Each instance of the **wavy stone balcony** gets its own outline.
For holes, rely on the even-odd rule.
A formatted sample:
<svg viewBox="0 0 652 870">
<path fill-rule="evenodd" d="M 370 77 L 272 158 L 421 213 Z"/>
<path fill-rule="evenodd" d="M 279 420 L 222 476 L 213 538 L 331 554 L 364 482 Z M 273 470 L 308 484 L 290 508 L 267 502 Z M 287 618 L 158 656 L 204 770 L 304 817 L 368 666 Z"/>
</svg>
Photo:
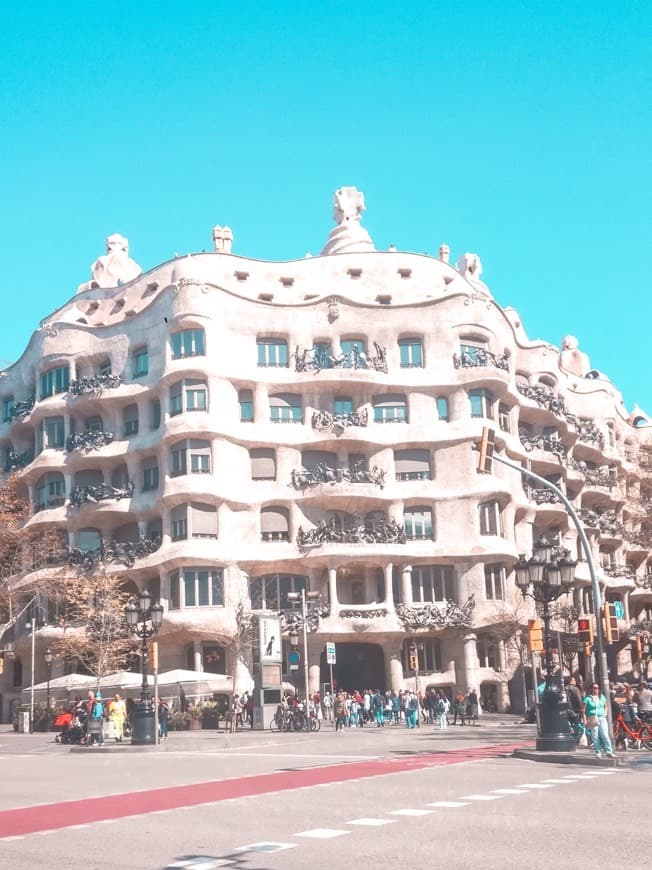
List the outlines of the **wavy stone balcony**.
<svg viewBox="0 0 652 870">
<path fill-rule="evenodd" d="M 580 519 L 586 528 L 594 529 L 598 529 L 603 535 L 611 537 L 621 537 L 623 530 L 623 523 L 618 517 L 615 511 L 611 510 L 601 512 L 582 507 L 579 512 Z"/>
<path fill-rule="evenodd" d="M 509 371 L 509 354 L 505 353 L 498 355 L 487 350 L 479 348 L 472 353 L 468 352 L 456 353 L 453 354 L 453 364 L 456 369 L 462 368 L 485 367 L 492 367 L 506 371 Z"/>
<path fill-rule="evenodd" d="M 617 472 L 615 466 L 604 466 L 600 468 L 589 468 L 586 462 L 571 457 L 568 461 L 569 468 L 576 470 L 581 474 L 587 486 L 597 487 L 611 490 L 617 485 Z"/>
<path fill-rule="evenodd" d="M 34 407 L 35 403 L 35 396 L 32 396 L 27 399 L 15 402 L 11 411 L 11 420 L 23 419 L 29 415 Z"/>
<path fill-rule="evenodd" d="M 5 472 L 9 472 L 18 469 L 26 468 L 34 459 L 35 454 L 33 450 L 28 450 L 18 453 L 12 451 L 7 455 L 4 468 Z"/>
<path fill-rule="evenodd" d="M 69 383 L 68 394 L 72 396 L 80 396 L 86 394 L 90 394 L 97 395 L 108 389 L 114 389 L 120 386 L 122 382 L 122 378 L 118 375 L 107 373 L 99 375 L 83 377 Z"/>
<path fill-rule="evenodd" d="M 329 351 L 316 348 L 305 348 L 301 350 L 297 347 L 293 355 L 295 362 L 295 372 L 317 372 L 330 369 L 372 370 L 387 374 L 388 370 L 386 349 L 374 341 L 375 355 L 370 355 L 354 346 L 348 353 L 343 352 L 337 356 L 332 355 Z"/>
<path fill-rule="evenodd" d="M 378 485 L 381 489 L 384 487 L 386 472 L 376 466 L 371 467 L 359 461 L 348 467 L 331 468 L 325 462 L 321 462 L 309 469 L 302 468 L 298 470 L 292 470 L 292 485 L 295 489 L 304 490 L 308 488 L 328 484 L 332 485 L 339 484 L 369 484 Z"/>
<path fill-rule="evenodd" d="M 406 630 L 454 627 L 465 627 L 471 624 L 473 611 L 475 607 L 475 599 L 472 594 L 462 606 L 449 599 L 441 603 L 432 603 L 420 605 L 396 604 L 396 613 Z"/>
<path fill-rule="evenodd" d="M 565 462 L 568 453 L 568 449 L 558 437 L 545 436 L 541 433 L 535 434 L 530 434 L 525 430 L 521 429 L 519 432 L 519 439 L 526 452 L 531 452 L 536 448 L 552 454 L 558 458 L 561 463 Z"/>
<path fill-rule="evenodd" d="M 65 560 L 70 567 L 78 567 L 87 572 L 95 570 L 101 563 L 112 564 L 120 564 L 126 567 L 133 567 L 137 559 L 145 558 L 158 550 L 162 544 L 160 538 L 143 537 L 138 542 L 103 542 L 100 547 L 92 550 L 84 551 L 76 548 L 68 547 Z"/>
<path fill-rule="evenodd" d="M 368 424 L 368 413 L 367 409 L 358 409 L 360 410 L 337 414 L 326 411 L 317 411 L 312 414 L 312 427 L 320 431 L 329 431 L 337 433 L 349 427 L 366 427 Z"/>
<path fill-rule="evenodd" d="M 69 452 L 80 449 L 86 452 L 90 452 L 94 450 L 98 450 L 104 446 L 110 444 L 114 438 L 114 433 L 99 431 L 90 431 L 88 432 L 73 433 L 69 436 L 66 442 L 66 450 Z"/>
<path fill-rule="evenodd" d="M 372 528 L 368 528 L 363 524 L 356 525 L 348 528 L 340 528 L 334 523 L 327 524 L 323 519 L 317 527 L 304 531 L 300 526 L 297 534 L 296 543 L 299 548 L 316 547 L 329 543 L 348 544 L 405 544 L 407 540 L 405 527 L 392 520 L 385 521 Z"/>
<path fill-rule="evenodd" d="M 70 495 L 70 501 L 71 505 L 77 507 L 87 503 L 97 503 L 104 500 L 119 500 L 133 497 L 134 487 L 133 482 L 129 482 L 126 487 L 122 488 L 113 486 L 107 483 L 73 488 Z"/>
<path fill-rule="evenodd" d="M 564 399 L 549 388 L 540 384 L 531 386 L 517 384 L 517 390 L 520 394 L 536 403 L 540 408 L 548 411 L 560 419 L 564 420 L 568 420 L 569 416 Z"/>
</svg>

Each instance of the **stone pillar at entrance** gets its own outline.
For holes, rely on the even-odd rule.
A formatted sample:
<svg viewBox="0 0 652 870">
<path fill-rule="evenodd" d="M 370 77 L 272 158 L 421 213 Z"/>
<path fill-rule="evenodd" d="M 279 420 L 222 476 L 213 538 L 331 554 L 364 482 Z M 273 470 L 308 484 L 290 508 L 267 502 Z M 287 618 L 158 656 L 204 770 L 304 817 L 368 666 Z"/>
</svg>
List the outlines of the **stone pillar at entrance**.
<svg viewBox="0 0 652 870">
<path fill-rule="evenodd" d="M 393 593 L 393 563 L 388 563 L 384 569 L 385 595 L 384 605 L 389 613 L 391 614 L 395 613 Z"/>
<path fill-rule="evenodd" d="M 403 688 L 403 681 L 404 677 L 402 661 L 402 645 L 400 641 L 394 641 L 385 645 L 385 655 L 386 683 L 390 690 L 397 692 Z"/>
<path fill-rule="evenodd" d="M 320 664 L 311 664 L 309 668 L 309 693 L 313 694 L 316 692 L 321 692 L 320 681 Z"/>
<path fill-rule="evenodd" d="M 401 578 L 400 585 L 401 603 L 408 605 L 413 604 L 412 593 L 412 585 L 411 581 L 412 571 L 412 565 L 403 565 L 401 569 Z"/>
<path fill-rule="evenodd" d="M 479 691 L 478 678 L 479 661 L 477 655 L 477 648 L 476 646 L 477 636 L 473 631 L 465 635 L 463 641 L 464 645 L 463 656 L 463 665 L 462 672 L 463 688 L 467 691 L 473 688 L 478 692 Z"/>
<path fill-rule="evenodd" d="M 202 653 L 201 642 L 193 641 L 194 665 L 194 670 L 198 672 L 202 671 Z"/>
<path fill-rule="evenodd" d="M 328 587 L 330 606 L 330 616 L 334 617 L 339 615 L 339 605 L 337 597 L 337 569 L 334 567 L 328 567 Z"/>
</svg>

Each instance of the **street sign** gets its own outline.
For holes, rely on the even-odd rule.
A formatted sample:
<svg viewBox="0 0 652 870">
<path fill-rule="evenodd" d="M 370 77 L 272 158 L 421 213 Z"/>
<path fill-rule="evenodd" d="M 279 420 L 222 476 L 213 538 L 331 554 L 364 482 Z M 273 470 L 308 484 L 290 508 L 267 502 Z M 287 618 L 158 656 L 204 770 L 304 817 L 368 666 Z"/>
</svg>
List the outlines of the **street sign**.
<svg viewBox="0 0 652 870">
<path fill-rule="evenodd" d="M 326 645 L 327 665 L 336 664 L 336 650 L 335 643 L 331 642 L 327 642 Z"/>
<path fill-rule="evenodd" d="M 613 603 L 614 613 L 617 619 L 622 619 L 624 616 L 624 611 L 622 603 L 623 602 L 617 601 Z"/>
<path fill-rule="evenodd" d="M 288 660 L 289 666 L 291 671 L 298 670 L 301 658 L 298 650 L 293 650 L 289 653 Z"/>
</svg>

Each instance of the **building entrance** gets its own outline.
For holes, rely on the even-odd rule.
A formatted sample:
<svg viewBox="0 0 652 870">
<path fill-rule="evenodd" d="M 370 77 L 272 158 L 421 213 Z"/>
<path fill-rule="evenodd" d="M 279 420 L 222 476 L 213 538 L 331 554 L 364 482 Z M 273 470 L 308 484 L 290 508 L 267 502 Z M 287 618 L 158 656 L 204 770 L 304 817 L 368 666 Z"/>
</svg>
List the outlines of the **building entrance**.
<svg viewBox="0 0 652 870">
<path fill-rule="evenodd" d="M 337 642 L 336 647 L 337 664 L 333 666 L 333 673 L 334 689 L 346 691 L 370 689 L 385 689 L 385 677 L 384 656 L 382 647 L 376 644 L 364 643 L 343 643 Z M 321 655 L 320 668 L 320 684 L 330 683 L 330 668 L 326 662 L 326 654 L 324 650 Z"/>
</svg>

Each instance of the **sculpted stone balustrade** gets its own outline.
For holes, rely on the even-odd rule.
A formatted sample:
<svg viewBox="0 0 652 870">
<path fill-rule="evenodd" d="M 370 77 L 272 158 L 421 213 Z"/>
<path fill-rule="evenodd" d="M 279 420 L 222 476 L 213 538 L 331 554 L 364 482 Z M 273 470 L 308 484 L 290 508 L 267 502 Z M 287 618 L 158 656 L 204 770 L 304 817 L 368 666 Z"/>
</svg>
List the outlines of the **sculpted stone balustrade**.
<svg viewBox="0 0 652 870">
<path fill-rule="evenodd" d="M 79 506 L 85 503 L 96 503 L 103 500 L 120 500 L 124 498 L 129 498 L 133 495 L 134 487 L 133 483 L 129 482 L 126 487 L 122 488 L 116 487 L 106 483 L 81 487 L 74 487 L 70 496 L 70 503 L 74 506 Z"/>
<path fill-rule="evenodd" d="M 563 398 L 553 392 L 550 388 L 540 384 L 531 386 L 517 384 L 517 391 L 527 398 L 533 400 L 539 407 L 549 411 L 556 416 L 563 419 L 568 419 L 568 412 Z"/>
<path fill-rule="evenodd" d="M 292 470 L 292 484 L 297 490 L 328 483 L 332 485 L 340 483 L 370 483 L 378 486 L 383 489 L 386 472 L 375 466 L 370 468 L 360 460 L 349 467 L 331 468 L 324 461 L 309 469 Z"/>
<path fill-rule="evenodd" d="M 530 452 L 536 447 L 554 455 L 561 461 L 565 461 L 568 451 L 568 449 L 558 437 L 545 436 L 541 433 L 531 435 L 525 429 L 519 429 L 519 436 L 520 440 L 526 452 Z"/>
<path fill-rule="evenodd" d="M 5 471 L 11 471 L 20 468 L 24 468 L 32 462 L 34 458 L 34 450 L 27 450 L 21 453 L 9 452 L 5 465 Z"/>
<path fill-rule="evenodd" d="M 606 534 L 614 536 L 619 536 L 623 530 L 623 524 L 618 517 L 615 511 L 611 510 L 600 512 L 586 508 L 582 508 L 579 513 L 580 517 L 584 526 L 597 529 Z"/>
<path fill-rule="evenodd" d="M 303 547 L 320 546 L 326 543 L 357 544 L 397 543 L 402 544 L 406 543 L 405 527 L 400 525 L 393 520 L 387 520 L 378 523 L 372 528 L 368 528 L 361 524 L 348 528 L 339 528 L 333 520 L 329 524 L 322 520 L 317 527 L 304 531 L 300 526 L 297 535 L 297 547 Z"/>
<path fill-rule="evenodd" d="M 592 486 L 596 486 L 611 489 L 616 485 L 616 470 L 614 466 L 603 466 L 599 468 L 589 468 L 586 462 L 571 457 L 568 462 L 569 467 L 579 471 L 584 477 L 586 483 Z"/>
<path fill-rule="evenodd" d="M 108 389 L 114 389 L 120 386 L 122 382 L 121 376 L 109 373 L 104 374 L 84 377 L 70 382 L 68 390 L 69 395 L 74 396 L 79 396 L 83 394 L 96 394 Z"/>
<path fill-rule="evenodd" d="M 11 411 L 11 419 L 22 419 L 29 415 L 35 404 L 35 397 L 32 396 L 25 400 L 15 402 Z"/>
<path fill-rule="evenodd" d="M 365 408 L 361 410 L 338 414 L 333 414 L 327 411 L 316 411 L 312 417 L 312 427 L 320 430 L 327 430 L 331 431 L 342 430 L 350 426 L 366 427 L 368 424 L 368 412 Z"/>
<path fill-rule="evenodd" d="M 592 420 L 588 418 L 583 418 L 569 418 L 575 427 L 579 441 L 597 446 L 601 450 L 605 447 L 605 439 L 603 433 L 597 428 Z"/>
<path fill-rule="evenodd" d="M 93 450 L 97 450 L 113 441 L 114 437 L 113 433 L 98 431 L 91 431 L 87 432 L 74 433 L 67 438 L 66 445 L 67 452 L 70 452 L 79 449 L 89 452 Z"/>
<path fill-rule="evenodd" d="M 642 530 L 624 530 L 622 537 L 631 545 L 647 550 L 648 548 L 648 538 Z"/>
<path fill-rule="evenodd" d="M 387 357 L 385 348 L 374 342 L 375 356 L 369 356 L 354 345 L 350 353 L 342 353 L 336 356 L 321 348 L 305 348 L 301 351 L 297 345 L 294 355 L 295 361 L 295 371 L 299 372 L 320 371 L 325 369 L 342 368 L 358 370 L 362 369 L 379 371 L 386 374 L 388 370 L 387 365 Z"/>
<path fill-rule="evenodd" d="M 420 605 L 414 605 L 400 604 L 396 605 L 396 612 L 406 630 L 423 628 L 465 627 L 471 625 L 472 615 L 475 605 L 475 599 L 472 594 L 462 606 L 451 600 L 447 600 L 441 604 L 435 603 Z"/>
<path fill-rule="evenodd" d="M 529 498 L 537 504 L 561 504 L 562 501 L 558 494 L 551 490 L 544 488 L 532 488 L 529 492 Z"/>
<path fill-rule="evenodd" d="M 67 547 L 66 562 L 72 567 L 78 567 L 85 571 L 92 571 L 102 563 L 108 563 L 121 564 L 127 567 L 133 567 L 137 559 L 143 558 L 157 551 L 162 543 L 159 537 L 142 537 L 136 542 L 103 542 L 99 548 L 87 551 L 83 551 L 77 548 Z"/>
<path fill-rule="evenodd" d="M 455 368 L 477 367 L 483 367 L 492 366 L 505 371 L 509 371 L 509 354 L 504 352 L 501 356 L 484 349 L 479 348 L 472 353 L 464 352 L 460 354 L 453 354 L 453 362 Z"/>
<path fill-rule="evenodd" d="M 309 632 L 318 631 L 321 618 L 327 618 L 330 614 L 330 609 L 328 604 L 319 602 L 306 602 L 306 627 Z M 303 617 L 300 610 L 280 610 L 282 632 L 290 633 L 295 632 L 300 633 L 303 629 Z"/>
<path fill-rule="evenodd" d="M 613 578 L 623 578 L 633 580 L 636 578 L 636 572 L 632 567 L 625 565 L 620 565 L 618 566 L 609 566 L 603 567 L 604 574 Z"/>
</svg>

